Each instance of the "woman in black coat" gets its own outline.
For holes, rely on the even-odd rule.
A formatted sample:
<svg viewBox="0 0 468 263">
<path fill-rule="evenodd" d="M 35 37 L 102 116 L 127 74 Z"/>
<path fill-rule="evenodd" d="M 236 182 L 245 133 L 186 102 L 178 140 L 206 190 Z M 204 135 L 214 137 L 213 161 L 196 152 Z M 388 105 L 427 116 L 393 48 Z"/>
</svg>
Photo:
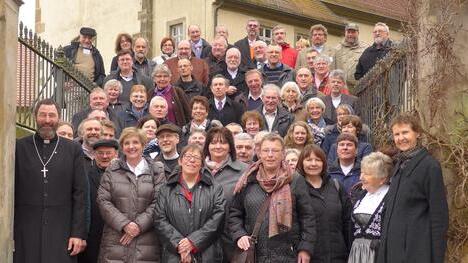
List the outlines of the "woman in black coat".
<svg viewBox="0 0 468 263">
<path fill-rule="evenodd" d="M 327 168 L 326 156 L 322 149 L 315 144 L 306 146 L 299 157 L 296 171 L 305 178 L 308 186 L 308 192 L 312 198 L 311 203 L 317 216 L 317 244 L 311 258 L 311 262 L 325 262 L 323 263 L 347 262 L 350 246 L 350 240 L 351 214 L 352 208 L 351 203 L 343 187 L 338 181 L 331 178 L 326 174 Z"/>
<path fill-rule="evenodd" d="M 389 190 L 386 197 L 386 209 L 384 217 L 381 244 L 378 254 L 378 262 L 386 263 L 401 262 L 424 262 L 430 263 L 435 262 L 440 263 L 444 262 L 447 239 L 448 219 L 448 207 L 440 163 L 430 155 L 427 150 L 418 143 L 420 137 L 423 131 L 417 120 L 410 115 L 404 114 L 393 119 L 391 126 L 395 145 L 401 151 L 396 157 L 397 162 L 394 169 Z"/>
<path fill-rule="evenodd" d="M 223 258 L 221 245 L 218 238 L 221 232 L 221 227 L 224 217 L 225 202 L 222 187 L 214 181 L 212 177 L 201 174 L 203 156 L 201 147 L 197 145 L 189 145 L 183 149 L 179 158 L 180 172 L 176 171 L 170 176 L 166 185 L 162 187 L 156 206 L 155 219 L 155 226 L 159 236 L 164 240 L 163 245 L 162 262 L 186 263 L 193 262 L 202 262 L 211 263 L 222 262 Z"/>
<path fill-rule="evenodd" d="M 291 170 L 283 165 L 284 153 L 284 144 L 281 137 L 276 134 L 267 134 L 260 143 L 260 160 L 253 164 L 249 168 L 239 180 L 234 191 L 235 195 L 230 210 L 228 221 L 230 233 L 239 248 L 246 250 L 252 245 L 250 240 L 259 211 L 267 197 L 270 196 L 270 202 L 261 224 L 255 245 L 256 262 L 275 262 L 308 263 L 316 240 L 316 232 L 314 211 L 311 205 L 311 201 L 307 191 L 304 179 L 299 176 L 293 176 Z"/>
</svg>

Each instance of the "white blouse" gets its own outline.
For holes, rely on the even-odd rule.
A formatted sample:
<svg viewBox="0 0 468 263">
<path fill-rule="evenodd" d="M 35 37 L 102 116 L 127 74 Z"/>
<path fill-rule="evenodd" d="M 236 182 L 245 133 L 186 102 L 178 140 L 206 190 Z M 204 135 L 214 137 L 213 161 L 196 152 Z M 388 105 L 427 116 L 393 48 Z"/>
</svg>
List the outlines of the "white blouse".
<svg viewBox="0 0 468 263">
<path fill-rule="evenodd" d="M 389 185 L 385 184 L 384 183 L 377 191 L 373 193 L 368 192 L 362 200 L 356 204 L 355 208 L 353 212 L 355 214 L 373 214 L 385 196 L 389 189 Z"/>
<path fill-rule="evenodd" d="M 142 158 L 140 162 L 136 165 L 138 166 L 132 167 L 127 161 L 127 164 L 129 168 L 135 175 L 137 179 L 142 174 L 148 169 L 148 164 L 144 158 Z"/>
</svg>

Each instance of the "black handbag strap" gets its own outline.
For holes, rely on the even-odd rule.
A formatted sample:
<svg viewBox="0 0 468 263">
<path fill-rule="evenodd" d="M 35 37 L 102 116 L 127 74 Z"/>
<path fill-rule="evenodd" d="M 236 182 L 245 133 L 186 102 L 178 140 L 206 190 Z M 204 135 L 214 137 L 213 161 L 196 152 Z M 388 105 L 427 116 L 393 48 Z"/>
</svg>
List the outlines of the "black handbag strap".
<svg viewBox="0 0 468 263">
<path fill-rule="evenodd" d="M 254 227 L 251 237 L 251 241 L 256 244 L 256 240 L 260 229 L 260 227 L 263 221 L 265 214 L 269 207 L 271 196 L 271 194 L 268 194 L 261 207 L 258 215 L 257 216 Z"/>
</svg>

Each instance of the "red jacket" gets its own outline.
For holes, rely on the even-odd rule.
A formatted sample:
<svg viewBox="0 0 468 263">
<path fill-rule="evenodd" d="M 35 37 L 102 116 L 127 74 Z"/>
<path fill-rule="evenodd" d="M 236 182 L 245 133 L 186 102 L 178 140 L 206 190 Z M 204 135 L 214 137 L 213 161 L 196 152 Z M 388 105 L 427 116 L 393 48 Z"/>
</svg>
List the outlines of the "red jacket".
<svg viewBox="0 0 468 263">
<path fill-rule="evenodd" d="M 295 67 L 296 61 L 298 54 L 297 50 L 293 48 L 291 48 L 289 44 L 285 43 L 281 45 L 282 49 L 282 57 L 281 61 L 284 65 L 285 64 L 294 69 Z"/>
</svg>

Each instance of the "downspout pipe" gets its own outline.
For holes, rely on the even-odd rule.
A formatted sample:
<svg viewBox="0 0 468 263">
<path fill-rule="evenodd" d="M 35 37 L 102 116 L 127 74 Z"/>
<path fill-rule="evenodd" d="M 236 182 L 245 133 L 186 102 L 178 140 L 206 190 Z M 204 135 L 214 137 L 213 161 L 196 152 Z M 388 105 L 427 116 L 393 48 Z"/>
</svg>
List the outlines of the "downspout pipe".
<svg viewBox="0 0 468 263">
<path fill-rule="evenodd" d="M 220 1 L 216 1 L 212 4 L 214 5 L 213 20 L 213 36 L 217 35 L 216 34 L 215 30 L 218 24 L 218 13 L 219 9 L 223 6 L 224 2 L 224 0 L 218 0 Z"/>
</svg>

